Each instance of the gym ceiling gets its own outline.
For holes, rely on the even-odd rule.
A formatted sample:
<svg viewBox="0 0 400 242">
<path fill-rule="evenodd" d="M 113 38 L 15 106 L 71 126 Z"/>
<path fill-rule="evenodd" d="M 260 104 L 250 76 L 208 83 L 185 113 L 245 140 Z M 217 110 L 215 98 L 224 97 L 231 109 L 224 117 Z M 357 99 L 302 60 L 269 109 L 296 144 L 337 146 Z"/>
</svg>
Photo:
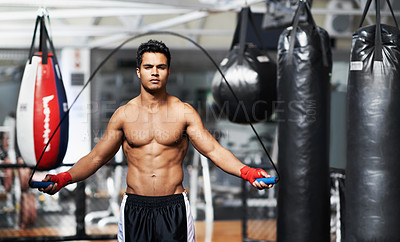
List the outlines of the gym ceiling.
<svg viewBox="0 0 400 242">
<path fill-rule="evenodd" d="M 226 48 L 230 45 L 237 19 L 237 13 L 245 4 L 250 5 L 253 13 L 280 15 L 279 11 L 294 4 L 297 0 L 135 0 L 131 1 L 115 0 L 0 0 L 0 48 L 20 49 L 29 48 L 32 37 L 36 15 L 42 11 L 50 17 L 50 33 L 57 48 L 69 47 L 106 48 L 115 46 L 131 36 L 150 31 L 171 31 L 188 36 L 206 48 Z M 329 32 L 330 36 L 348 43 L 352 33 L 357 27 L 359 18 L 366 0 L 312 0 L 312 13 L 318 25 L 324 28 Z M 171 37 L 165 37 L 170 39 L 167 43 L 171 46 L 192 48 L 190 43 Z M 400 16 L 398 1 L 391 1 L 394 7 L 396 17 Z M 371 14 L 366 22 L 372 24 L 374 20 Z M 389 16 L 389 11 L 385 9 L 381 16 Z M 130 46 L 136 46 L 138 42 L 132 42 Z"/>
</svg>

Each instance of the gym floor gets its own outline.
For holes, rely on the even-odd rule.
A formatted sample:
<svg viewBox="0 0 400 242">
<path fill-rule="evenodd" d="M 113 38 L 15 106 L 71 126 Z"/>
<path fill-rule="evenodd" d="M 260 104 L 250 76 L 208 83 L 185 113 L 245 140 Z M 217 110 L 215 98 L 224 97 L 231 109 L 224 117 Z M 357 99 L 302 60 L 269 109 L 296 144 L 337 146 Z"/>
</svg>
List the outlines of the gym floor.
<svg viewBox="0 0 400 242">
<path fill-rule="evenodd" d="M 215 242 L 239 242 L 243 241 L 242 230 L 242 222 L 239 220 L 228 220 L 222 221 L 215 221 L 213 224 L 213 231 L 212 236 L 210 241 Z M 257 231 L 257 241 L 276 241 L 276 220 L 272 219 L 267 220 L 259 221 L 248 221 L 248 230 L 249 234 L 248 236 L 251 240 L 251 232 L 254 227 L 251 223 L 257 223 L 257 227 L 262 223 L 263 230 L 261 236 L 259 231 Z M 24 236 L 32 237 L 38 234 L 42 234 L 41 229 L 37 229 L 17 230 L 9 229 L 7 230 L 0 230 L 0 234 L 7 237 Z M 206 238 L 206 224 L 202 221 L 195 222 L 196 237 L 196 241 L 199 242 L 207 241 Z M 111 234 L 118 230 L 116 225 L 112 225 L 102 229 L 102 233 Z M 51 230 L 46 228 L 47 235 L 52 236 L 57 236 L 57 229 Z M 87 233 L 95 233 L 99 232 L 98 229 L 93 229 L 87 228 Z M 117 240 L 98 240 L 98 242 L 114 242 Z M 90 242 L 88 241 L 80 241 L 81 242 Z M 52 234 L 47 234 L 50 232 Z"/>
</svg>

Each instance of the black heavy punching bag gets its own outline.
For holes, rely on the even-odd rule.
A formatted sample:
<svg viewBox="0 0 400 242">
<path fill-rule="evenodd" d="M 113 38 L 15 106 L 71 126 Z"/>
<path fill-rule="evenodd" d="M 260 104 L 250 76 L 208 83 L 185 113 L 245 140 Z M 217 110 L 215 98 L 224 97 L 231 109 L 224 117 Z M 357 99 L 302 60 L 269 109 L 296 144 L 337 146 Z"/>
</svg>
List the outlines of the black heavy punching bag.
<svg viewBox="0 0 400 242">
<path fill-rule="evenodd" d="M 260 33 L 259 27 L 255 24 L 249 8 L 247 7 L 242 9 L 230 51 L 228 55 L 220 64 L 220 68 L 240 102 L 238 103 L 225 81 L 218 71 L 215 75 L 212 84 L 212 92 L 216 103 L 219 108 L 232 122 L 241 123 L 266 121 L 272 115 L 273 104 L 276 99 L 276 65 L 270 58 L 265 50 L 257 48 L 253 43 L 246 43 L 246 32 L 248 19 L 250 20 L 254 29 L 259 32 L 256 32 L 261 45 L 263 45 Z"/>
<path fill-rule="evenodd" d="M 376 25 L 361 27 L 372 0 L 369 0 L 365 8 L 360 27 L 353 35 L 347 98 L 348 106 L 347 141 L 346 193 L 345 242 L 372 241 L 400 241 L 400 160 L 400 63 L 400 32 L 389 1 L 387 1 L 395 21 L 396 27 L 380 24 L 380 1 L 376 1 Z"/>
<path fill-rule="evenodd" d="M 332 66 L 332 60 L 329 37 L 326 31 L 316 26 L 307 3 L 300 1 L 293 21 L 293 25 L 282 32 L 278 44 L 278 117 L 279 151 L 278 156 L 281 178 L 279 186 L 277 227 L 277 242 L 316 242 L 329 241 L 330 231 L 330 191 L 329 158 L 330 78 Z M 301 11 L 306 11 L 308 17 L 306 22 L 298 22 Z"/>
</svg>

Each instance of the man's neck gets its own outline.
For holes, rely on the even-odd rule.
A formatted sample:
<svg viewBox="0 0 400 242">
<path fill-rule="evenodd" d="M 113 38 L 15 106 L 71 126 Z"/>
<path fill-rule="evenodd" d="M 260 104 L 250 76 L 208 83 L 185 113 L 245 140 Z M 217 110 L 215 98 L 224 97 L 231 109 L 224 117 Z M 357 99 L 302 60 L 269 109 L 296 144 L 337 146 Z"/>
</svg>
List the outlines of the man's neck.
<svg viewBox="0 0 400 242">
<path fill-rule="evenodd" d="M 151 110 L 155 108 L 157 108 L 166 103 L 168 94 L 164 91 L 165 92 L 159 92 L 151 93 L 142 90 L 141 95 L 140 93 L 140 98 L 142 106 L 150 109 Z"/>
</svg>

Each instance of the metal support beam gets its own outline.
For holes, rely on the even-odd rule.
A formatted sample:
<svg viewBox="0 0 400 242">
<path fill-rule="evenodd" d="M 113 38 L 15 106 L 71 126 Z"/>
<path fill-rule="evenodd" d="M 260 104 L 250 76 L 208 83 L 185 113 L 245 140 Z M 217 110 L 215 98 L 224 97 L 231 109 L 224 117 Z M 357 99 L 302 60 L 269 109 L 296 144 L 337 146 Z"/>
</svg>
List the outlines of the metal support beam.
<svg viewBox="0 0 400 242">
<path fill-rule="evenodd" d="M 207 12 L 200 11 L 196 11 L 194 12 L 193 12 L 176 17 L 163 21 L 162 21 L 145 26 L 138 30 L 133 30 L 128 33 L 122 34 L 121 34 L 117 36 L 106 37 L 99 40 L 92 41 L 89 45 L 92 48 L 103 46 L 111 43 L 120 41 L 125 39 L 132 35 L 132 32 L 143 33 L 151 31 L 161 30 L 165 30 L 167 28 L 188 22 L 203 18 L 208 16 Z"/>
</svg>

